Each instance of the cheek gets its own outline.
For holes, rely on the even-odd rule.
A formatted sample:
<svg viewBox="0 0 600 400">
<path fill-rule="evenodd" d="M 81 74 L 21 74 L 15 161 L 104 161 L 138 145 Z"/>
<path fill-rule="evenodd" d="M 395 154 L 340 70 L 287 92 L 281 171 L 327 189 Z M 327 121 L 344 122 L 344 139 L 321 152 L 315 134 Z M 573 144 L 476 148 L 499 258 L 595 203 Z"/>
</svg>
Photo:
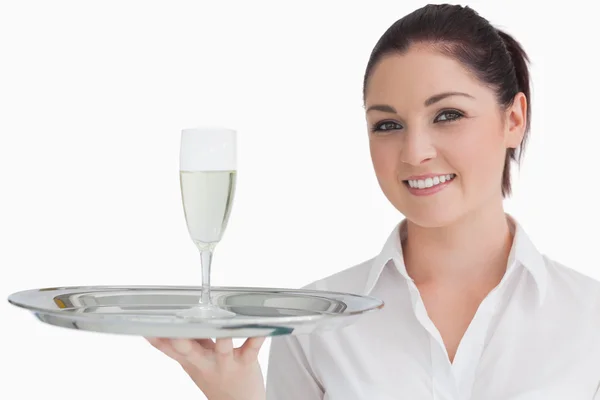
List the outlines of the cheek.
<svg viewBox="0 0 600 400">
<path fill-rule="evenodd" d="M 374 169 L 378 179 L 382 184 L 391 180 L 396 180 L 398 158 L 395 146 L 391 143 L 384 143 L 380 141 L 372 141 L 370 144 L 370 151 Z"/>
<path fill-rule="evenodd" d="M 505 149 L 501 133 L 497 132 L 490 132 L 489 128 L 479 127 L 479 129 L 474 130 L 463 136 L 464 140 L 457 142 L 461 149 L 457 153 L 461 155 L 456 162 L 460 163 L 459 169 L 466 181 L 476 181 L 480 184 L 484 185 L 488 182 L 495 185 L 497 180 L 501 178 L 504 163 Z"/>
</svg>

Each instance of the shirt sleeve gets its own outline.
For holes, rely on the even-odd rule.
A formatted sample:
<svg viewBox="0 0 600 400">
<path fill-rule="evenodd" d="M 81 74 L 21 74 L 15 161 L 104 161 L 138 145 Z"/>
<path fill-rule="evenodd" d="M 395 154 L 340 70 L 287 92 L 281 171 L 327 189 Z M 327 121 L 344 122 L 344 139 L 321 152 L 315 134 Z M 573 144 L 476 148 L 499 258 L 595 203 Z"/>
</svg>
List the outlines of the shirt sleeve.
<svg viewBox="0 0 600 400">
<path fill-rule="evenodd" d="M 306 339 L 306 337 L 288 335 L 272 337 L 271 341 L 267 371 L 266 384 L 266 400 L 323 400 L 324 396 L 324 390 L 315 375 L 309 363 L 305 350 L 301 344 L 301 340 Z"/>
</svg>

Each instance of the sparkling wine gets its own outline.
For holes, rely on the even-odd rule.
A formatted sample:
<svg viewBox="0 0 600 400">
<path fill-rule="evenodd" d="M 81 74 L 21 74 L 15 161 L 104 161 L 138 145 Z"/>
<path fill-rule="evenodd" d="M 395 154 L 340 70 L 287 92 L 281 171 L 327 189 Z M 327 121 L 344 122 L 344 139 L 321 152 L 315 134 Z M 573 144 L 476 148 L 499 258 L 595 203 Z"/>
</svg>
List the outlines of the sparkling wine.
<svg viewBox="0 0 600 400">
<path fill-rule="evenodd" d="M 213 248 L 221 239 L 228 222 L 232 207 L 235 192 L 236 178 L 236 171 L 180 171 L 181 190 L 185 217 L 189 233 L 193 241 L 201 251 Z"/>
</svg>

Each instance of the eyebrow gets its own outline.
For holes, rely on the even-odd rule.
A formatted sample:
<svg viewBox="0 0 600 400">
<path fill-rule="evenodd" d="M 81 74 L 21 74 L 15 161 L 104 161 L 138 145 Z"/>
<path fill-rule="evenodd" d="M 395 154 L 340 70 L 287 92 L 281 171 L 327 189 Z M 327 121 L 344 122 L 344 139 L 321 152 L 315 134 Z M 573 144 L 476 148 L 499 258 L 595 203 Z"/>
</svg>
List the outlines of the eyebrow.
<svg viewBox="0 0 600 400">
<path fill-rule="evenodd" d="M 466 93 L 460 92 L 446 92 L 438 94 L 432 96 L 425 101 L 424 104 L 427 107 L 432 105 L 448 97 L 455 96 L 461 96 L 469 98 L 474 99 L 474 97 Z M 377 105 L 370 106 L 367 110 L 367 112 L 372 111 L 378 111 L 392 113 L 398 113 L 392 106 L 383 104 L 375 104 Z"/>
</svg>

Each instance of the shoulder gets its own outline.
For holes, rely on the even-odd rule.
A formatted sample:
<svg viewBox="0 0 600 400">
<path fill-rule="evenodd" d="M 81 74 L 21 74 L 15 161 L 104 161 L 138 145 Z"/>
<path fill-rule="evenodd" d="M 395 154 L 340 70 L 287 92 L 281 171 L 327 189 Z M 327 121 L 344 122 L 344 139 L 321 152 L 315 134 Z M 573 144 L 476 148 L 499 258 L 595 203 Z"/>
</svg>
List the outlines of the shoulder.
<svg viewBox="0 0 600 400">
<path fill-rule="evenodd" d="M 343 292 L 356 294 L 363 290 L 368 278 L 370 272 L 377 257 L 372 258 L 329 275 L 305 285 L 302 289 L 315 290 L 321 290 Z"/>
<path fill-rule="evenodd" d="M 566 300 L 574 300 L 585 305 L 600 308 L 600 281 L 560 262 L 544 255 L 545 264 L 548 276 L 548 290 L 555 295 Z"/>
<path fill-rule="evenodd" d="M 600 281 L 586 274 L 585 274 L 574 268 L 566 265 L 545 255 L 544 256 L 545 264 L 550 277 L 561 283 L 568 285 L 582 286 L 591 288 L 600 289 Z"/>
</svg>

